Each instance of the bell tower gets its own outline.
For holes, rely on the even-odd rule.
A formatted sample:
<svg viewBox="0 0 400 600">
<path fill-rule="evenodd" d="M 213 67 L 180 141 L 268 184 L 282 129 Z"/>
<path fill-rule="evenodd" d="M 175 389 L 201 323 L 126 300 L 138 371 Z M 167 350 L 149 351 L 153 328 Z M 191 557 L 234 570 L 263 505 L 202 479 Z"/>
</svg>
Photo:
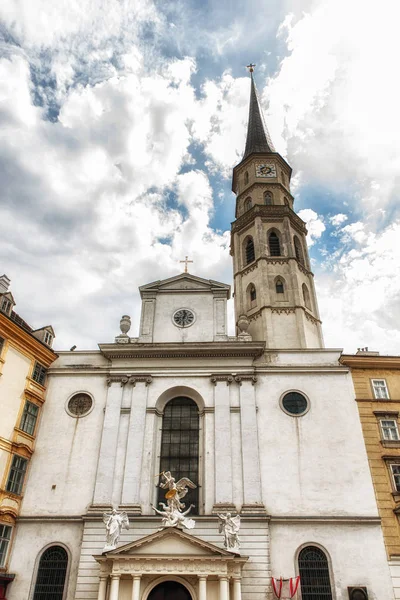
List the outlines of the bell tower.
<svg viewBox="0 0 400 600">
<path fill-rule="evenodd" d="M 233 258 L 234 280 L 235 315 L 238 332 L 246 327 L 253 340 L 265 340 L 268 348 L 323 348 L 323 339 L 317 301 L 306 241 L 307 230 L 304 222 L 293 210 L 294 199 L 290 191 L 291 167 L 275 150 L 264 122 L 253 77 L 254 65 L 249 65 L 251 80 L 251 89 L 247 138 L 243 159 L 233 169 L 232 189 L 236 196 L 235 220 L 231 227 L 231 254 Z"/>
</svg>

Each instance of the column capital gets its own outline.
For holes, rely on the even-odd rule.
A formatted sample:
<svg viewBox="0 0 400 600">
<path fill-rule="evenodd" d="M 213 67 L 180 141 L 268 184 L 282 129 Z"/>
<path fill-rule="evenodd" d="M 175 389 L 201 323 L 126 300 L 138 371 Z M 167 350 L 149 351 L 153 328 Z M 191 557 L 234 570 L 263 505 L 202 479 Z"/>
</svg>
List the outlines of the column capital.
<svg viewBox="0 0 400 600">
<path fill-rule="evenodd" d="M 256 375 L 252 374 L 245 374 L 241 375 L 235 376 L 235 381 L 240 385 L 242 385 L 242 382 L 245 381 L 250 381 L 253 386 L 254 386 L 258 379 Z"/>
<path fill-rule="evenodd" d="M 200 574 L 202 575 L 198 575 L 198 578 L 200 581 L 207 580 L 208 576 L 209 575 Z"/>
<path fill-rule="evenodd" d="M 140 382 L 144 382 L 146 386 L 150 385 L 151 384 L 153 380 L 152 376 L 147 374 L 141 375 L 133 375 L 129 377 L 129 384 L 130 384 L 134 386 L 138 383 Z"/>
<path fill-rule="evenodd" d="M 226 382 L 226 385 L 230 385 L 234 380 L 233 375 L 231 374 L 214 374 L 216 375 L 211 375 L 210 380 L 213 385 L 216 386 L 218 382 Z"/>
<path fill-rule="evenodd" d="M 140 580 L 142 576 L 141 574 L 132 574 L 132 579 L 135 580 Z"/>
</svg>

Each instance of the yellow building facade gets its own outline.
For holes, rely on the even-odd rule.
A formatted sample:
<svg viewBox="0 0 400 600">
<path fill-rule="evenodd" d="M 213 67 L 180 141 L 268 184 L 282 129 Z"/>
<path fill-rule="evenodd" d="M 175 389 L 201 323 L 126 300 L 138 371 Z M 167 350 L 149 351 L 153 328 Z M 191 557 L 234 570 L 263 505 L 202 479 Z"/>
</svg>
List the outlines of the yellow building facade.
<svg viewBox="0 0 400 600">
<path fill-rule="evenodd" d="M 400 432 L 400 356 L 380 356 L 378 352 L 371 352 L 363 348 L 354 355 L 342 355 L 341 362 L 350 368 L 355 390 L 355 399 L 358 406 L 369 463 L 379 511 L 381 519 L 386 550 L 393 581 L 396 598 L 400 598 Z"/>
<path fill-rule="evenodd" d="M 17 518 L 23 497 L 29 471 L 29 463 L 35 448 L 35 442 L 40 420 L 41 407 L 45 400 L 46 382 L 46 370 L 57 357 L 51 347 L 55 332 L 50 325 L 36 330 L 32 329 L 14 310 L 15 302 L 9 287 L 10 281 L 4 274 L 0 279 L 0 598 L 5 598 L 7 585 L 13 578 L 13 574 L 8 572 L 8 562 Z"/>
</svg>

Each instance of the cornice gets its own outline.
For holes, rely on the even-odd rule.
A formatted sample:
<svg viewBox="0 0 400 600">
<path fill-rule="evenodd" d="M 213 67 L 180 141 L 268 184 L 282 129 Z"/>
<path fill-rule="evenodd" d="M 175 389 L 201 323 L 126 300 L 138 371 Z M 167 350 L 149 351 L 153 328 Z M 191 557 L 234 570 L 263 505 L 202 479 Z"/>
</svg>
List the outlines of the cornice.
<svg viewBox="0 0 400 600">
<path fill-rule="evenodd" d="M 250 322 L 258 319 L 262 314 L 262 310 L 269 309 L 272 313 L 279 314 L 287 314 L 295 313 L 296 309 L 301 309 L 304 313 L 307 319 L 315 324 L 321 324 L 322 322 L 318 319 L 309 313 L 307 309 L 303 306 L 299 305 L 280 307 L 270 305 L 266 305 L 261 307 L 258 311 L 248 315 L 248 318 Z"/>
<path fill-rule="evenodd" d="M 263 354 L 265 347 L 265 342 L 245 342 L 235 341 L 233 342 L 210 342 L 188 343 L 126 344 L 127 345 L 111 344 L 100 344 L 99 347 L 103 355 L 109 359 L 138 359 L 149 358 L 147 359 L 174 358 L 188 359 L 195 358 L 219 358 L 238 357 L 257 358 Z"/>
<path fill-rule="evenodd" d="M 340 362 L 351 368 L 370 369 L 389 369 L 400 370 L 400 356 L 375 356 L 351 355 L 341 354 Z"/>
<path fill-rule="evenodd" d="M 266 205 L 256 204 L 251 208 L 231 223 L 231 233 L 233 234 L 247 226 L 250 223 L 257 217 L 261 217 L 261 219 L 270 222 L 280 221 L 287 216 L 294 228 L 303 235 L 307 235 L 307 229 L 304 222 L 302 220 L 291 208 L 285 205 Z"/>
<path fill-rule="evenodd" d="M 248 273 L 256 269 L 260 261 L 265 261 L 269 264 L 286 264 L 291 261 L 295 261 L 300 271 L 309 276 L 314 277 L 313 273 L 307 269 L 300 263 L 296 257 L 290 256 L 271 257 L 266 255 L 262 255 L 258 257 L 248 265 L 247 265 L 242 269 L 235 272 L 235 277 L 239 275 L 243 276 Z"/>
<path fill-rule="evenodd" d="M 1 336 L 6 338 L 13 345 L 19 350 L 26 354 L 27 352 L 32 358 L 37 360 L 47 368 L 58 356 L 54 351 L 17 324 L 9 318 L 5 314 L 0 312 L 0 332 Z"/>
</svg>

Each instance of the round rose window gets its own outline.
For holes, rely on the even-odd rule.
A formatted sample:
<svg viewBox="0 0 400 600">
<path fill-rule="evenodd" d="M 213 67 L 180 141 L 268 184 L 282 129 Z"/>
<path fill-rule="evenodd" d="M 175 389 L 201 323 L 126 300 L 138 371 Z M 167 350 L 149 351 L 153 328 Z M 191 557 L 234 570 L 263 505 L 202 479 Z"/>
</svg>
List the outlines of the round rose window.
<svg viewBox="0 0 400 600">
<path fill-rule="evenodd" d="M 80 417 L 86 415 L 92 409 L 93 401 L 90 395 L 86 393 L 78 393 L 72 396 L 68 402 L 68 412 L 73 416 Z"/>
</svg>

